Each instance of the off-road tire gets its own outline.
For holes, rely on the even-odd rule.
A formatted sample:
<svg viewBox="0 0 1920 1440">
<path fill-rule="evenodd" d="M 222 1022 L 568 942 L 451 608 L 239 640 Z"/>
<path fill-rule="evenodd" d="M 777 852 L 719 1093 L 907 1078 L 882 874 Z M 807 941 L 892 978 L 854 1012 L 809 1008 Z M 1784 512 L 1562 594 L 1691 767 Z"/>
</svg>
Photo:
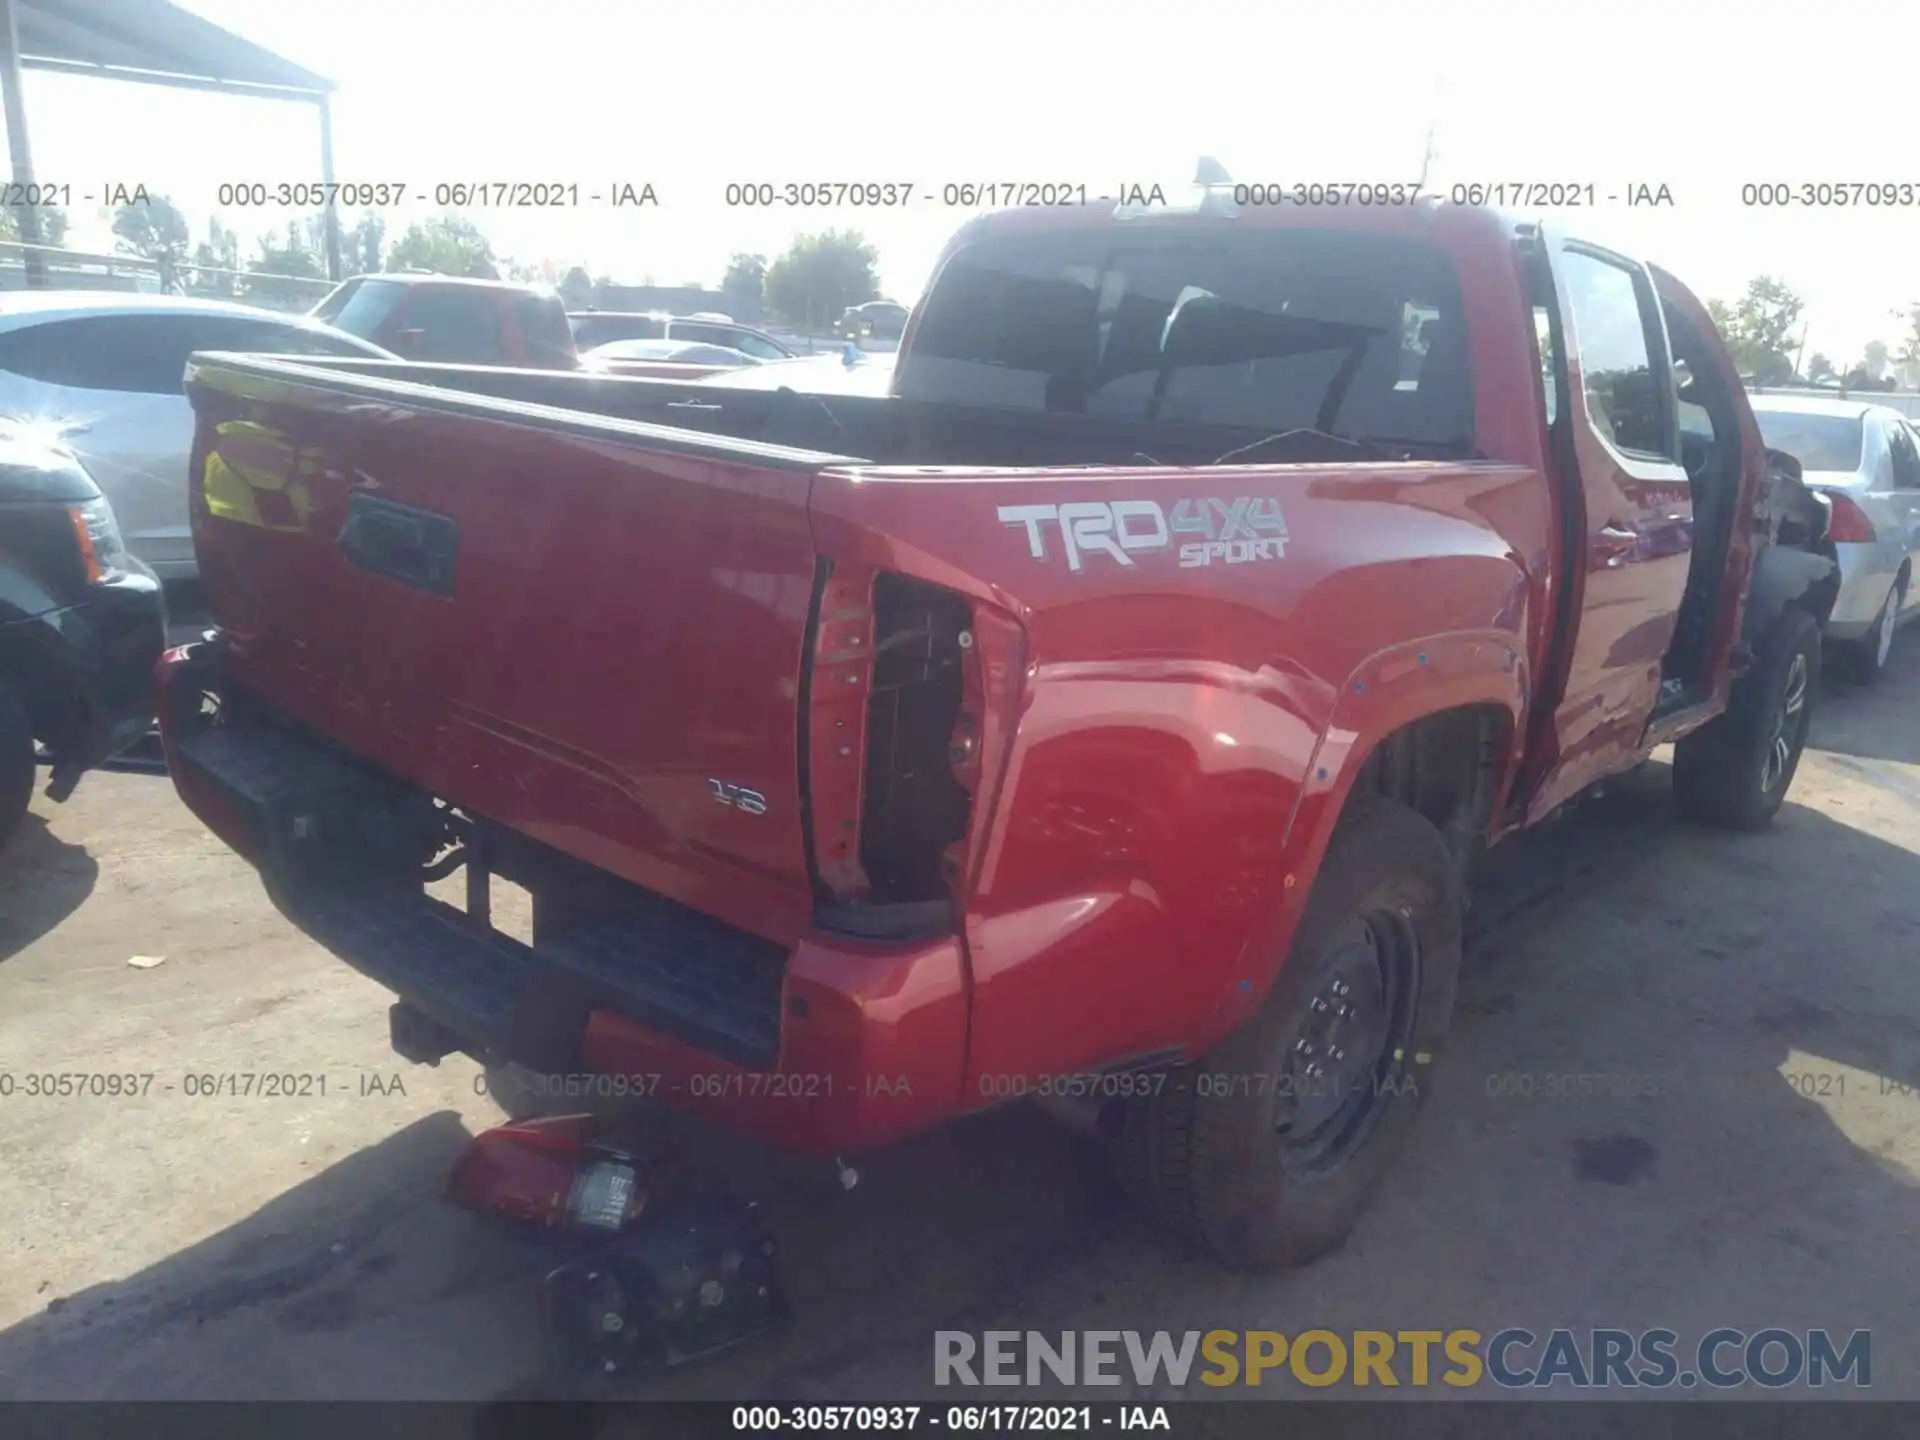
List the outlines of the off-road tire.
<svg viewBox="0 0 1920 1440">
<path fill-rule="evenodd" d="M 1340 1247 L 1359 1218 L 1432 1088 L 1434 1070 L 1450 1025 L 1460 962 L 1463 905 L 1458 867 L 1436 828 L 1406 805 L 1370 796 L 1352 801 L 1331 843 L 1277 981 L 1259 1011 L 1196 1064 L 1170 1072 L 1160 1092 L 1131 1108 L 1112 1148 L 1120 1182 L 1151 1217 L 1234 1269 L 1258 1270 L 1304 1263 Z M 1359 917 L 1385 913 L 1400 916 L 1418 947 L 1405 997 L 1411 1006 L 1403 1053 L 1384 1055 L 1371 1127 L 1335 1167 L 1311 1176 L 1286 1169 L 1275 1129 L 1278 1079 L 1296 1034 L 1319 994 L 1338 940 Z"/>
<path fill-rule="evenodd" d="M 1719 828 L 1754 831 L 1769 824 L 1783 803 L 1804 750 L 1820 681 L 1821 643 L 1818 624 L 1809 612 L 1790 607 L 1773 625 L 1757 648 L 1753 667 L 1735 682 L 1727 712 L 1676 744 L 1672 783 L 1677 807 L 1687 819 Z M 1768 764 L 1780 740 L 1785 742 L 1785 764 Z M 1799 697 L 1797 706 L 1790 705 L 1789 681 Z"/>
<path fill-rule="evenodd" d="M 24 705 L 12 687 L 0 680 L 0 848 L 4 848 L 12 839 L 28 811 L 36 776 L 37 761 L 31 723 Z"/>
<path fill-rule="evenodd" d="M 1888 656 L 1883 651 L 1883 644 L 1888 650 L 1898 623 L 1899 611 L 1904 599 L 1905 579 L 1895 582 L 1867 634 L 1847 646 L 1848 667 L 1854 679 L 1863 684 L 1874 684 L 1884 672 Z"/>
</svg>

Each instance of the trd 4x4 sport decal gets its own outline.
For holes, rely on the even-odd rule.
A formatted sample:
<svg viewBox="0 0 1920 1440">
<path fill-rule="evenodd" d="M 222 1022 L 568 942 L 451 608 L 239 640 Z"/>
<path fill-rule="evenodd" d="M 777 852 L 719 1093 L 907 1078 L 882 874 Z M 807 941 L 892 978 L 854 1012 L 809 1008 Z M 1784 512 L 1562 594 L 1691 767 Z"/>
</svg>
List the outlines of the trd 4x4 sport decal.
<svg viewBox="0 0 1920 1440">
<path fill-rule="evenodd" d="M 1134 566 L 1133 553 L 1162 551 L 1173 547 L 1180 536 L 1204 536 L 1177 544 L 1180 568 L 1283 559 L 1288 533 L 1278 502 L 1269 497 L 1240 497 L 1230 501 L 1211 497 L 1177 501 L 1170 516 L 1153 500 L 1094 501 L 998 507 L 998 519 L 1010 526 L 1024 526 L 1032 558 L 1046 560 L 1049 527 L 1056 527 L 1069 571 L 1082 572 L 1086 557 L 1101 553 L 1124 566 Z"/>
</svg>

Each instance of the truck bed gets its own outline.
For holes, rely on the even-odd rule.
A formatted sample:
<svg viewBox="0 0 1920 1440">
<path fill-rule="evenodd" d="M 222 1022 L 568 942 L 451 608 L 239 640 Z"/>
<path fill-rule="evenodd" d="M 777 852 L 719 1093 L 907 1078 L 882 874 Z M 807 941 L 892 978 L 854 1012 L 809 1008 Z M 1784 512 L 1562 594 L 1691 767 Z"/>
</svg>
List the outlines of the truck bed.
<svg viewBox="0 0 1920 1440">
<path fill-rule="evenodd" d="M 860 395 L 811 396 L 797 391 L 732 389 L 658 377 L 332 358 L 300 358 L 298 367 L 389 384 L 430 387 L 430 403 L 458 409 L 460 395 L 480 402 L 465 414 L 503 414 L 499 401 L 541 420 L 595 417 L 817 453 L 843 463 L 894 466 L 1014 467 L 1206 465 L 1263 437 L 1262 432 L 1224 427 L 1127 420 Z M 1362 447 L 1307 443 L 1312 458 L 1346 459 Z"/>
</svg>

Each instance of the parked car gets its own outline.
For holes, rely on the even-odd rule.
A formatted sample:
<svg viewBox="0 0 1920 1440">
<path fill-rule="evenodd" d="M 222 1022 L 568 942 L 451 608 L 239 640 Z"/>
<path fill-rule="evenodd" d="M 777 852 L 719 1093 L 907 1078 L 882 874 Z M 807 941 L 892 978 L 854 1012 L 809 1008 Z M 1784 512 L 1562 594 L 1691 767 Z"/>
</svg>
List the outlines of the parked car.
<svg viewBox="0 0 1920 1440">
<path fill-rule="evenodd" d="M 652 365 L 664 361 L 695 365 L 730 367 L 752 367 L 762 364 L 760 360 L 739 350 L 723 346 L 692 341 L 632 339 L 609 342 L 584 352 L 579 359 L 583 369 L 621 373 L 623 366 L 635 362 Z"/>
<path fill-rule="evenodd" d="M 254 864 L 292 923 L 394 992 L 392 1043 L 414 1062 L 460 1051 L 546 1073 L 647 1076 L 647 1094 L 789 1147 L 841 1156 L 1030 1095 L 1113 1137 L 1123 1175 L 1148 1209 L 1236 1266 L 1302 1262 L 1341 1243 L 1429 1093 L 1451 1020 L 1471 860 L 1673 741 L 1677 805 L 1705 823 L 1759 829 L 1782 805 L 1808 735 L 1835 562 L 1820 550 L 1825 510 L 1758 436 L 1733 364 L 1703 304 L 1661 269 L 1483 208 L 1230 207 L 1221 196 L 1141 225 L 1099 207 L 976 218 L 946 249 L 881 398 L 573 375 L 501 377 L 349 373 L 279 385 L 292 368 L 265 356 L 206 360 L 192 383 L 207 474 L 250 449 L 234 420 L 303 440 L 308 512 L 275 534 L 195 508 L 218 634 L 164 662 L 163 730 L 173 783 L 198 817 Z M 532 892 L 527 941 L 490 926 L 493 875 Z M 1705 443 L 1683 449 L 1674 396 L 1706 413 Z M 1402 354 L 1423 315 L 1436 320 L 1410 386 Z M 465 910 L 425 888 L 464 865 Z"/>
<path fill-rule="evenodd" d="M 834 333 L 841 338 L 858 340 L 868 338 L 896 341 L 902 336 L 909 316 L 908 308 L 891 301 L 877 300 L 847 308 L 834 326 Z"/>
<path fill-rule="evenodd" d="M 28 809 L 36 774 L 36 741 L 53 761 L 47 795 L 64 802 L 85 772 L 146 735 L 154 716 L 152 672 L 165 643 L 166 619 L 162 587 L 152 572 L 128 553 L 108 500 L 71 451 L 57 441 L 51 427 L 0 422 L 0 846 L 12 838 Z"/>
<path fill-rule="evenodd" d="M 857 352 L 851 364 L 839 353 L 825 353 L 718 372 L 700 379 L 705 387 L 772 392 L 784 388 L 807 394 L 830 395 L 836 394 L 884 397 L 890 390 L 895 354 Z"/>
<path fill-rule="evenodd" d="M 182 386 L 188 356 L 196 351 L 215 350 L 394 359 L 390 353 L 318 322 L 224 301 L 186 297 L 86 291 L 19 291 L 0 296 L 0 415 L 56 427 L 114 507 L 130 550 L 165 581 L 192 577 L 197 571 L 188 525 L 186 486 L 194 420 Z"/>
<path fill-rule="evenodd" d="M 760 330 L 711 315 L 677 317 L 661 312 L 621 312 L 584 311 L 567 314 L 576 346 L 584 352 L 620 340 L 669 340 L 723 346 L 763 361 L 790 358 L 794 353 L 788 346 Z"/>
<path fill-rule="evenodd" d="M 552 290 L 510 282 L 406 272 L 350 277 L 310 311 L 311 318 L 331 324 L 408 360 L 436 363 L 572 370 L 578 357 L 562 300 Z"/>
<path fill-rule="evenodd" d="M 1829 534 L 1838 555 L 1843 580 L 1825 630 L 1862 680 L 1877 680 L 1887 661 L 1897 627 L 1915 615 L 1920 596 L 1912 582 L 1915 558 L 1920 555 L 1920 437 L 1911 421 L 1895 410 L 1866 401 L 1757 395 L 1750 401 L 1766 444 L 1795 456 L 1803 467 L 1805 482 L 1827 496 L 1833 509 Z"/>
</svg>

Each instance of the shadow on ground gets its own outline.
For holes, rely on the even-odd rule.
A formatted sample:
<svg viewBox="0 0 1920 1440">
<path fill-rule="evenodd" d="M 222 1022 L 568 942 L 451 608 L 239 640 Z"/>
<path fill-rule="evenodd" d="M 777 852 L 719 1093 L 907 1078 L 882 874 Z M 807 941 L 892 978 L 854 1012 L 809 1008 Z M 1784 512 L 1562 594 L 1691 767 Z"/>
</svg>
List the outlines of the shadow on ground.
<svg viewBox="0 0 1920 1440">
<path fill-rule="evenodd" d="M 1811 743 L 1824 750 L 1868 762 L 1885 761 L 1920 766 L 1920 725 L 1911 716 L 1915 696 L 1920 693 L 1920 624 L 1910 623 L 1900 631 L 1881 677 L 1871 684 L 1859 683 L 1843 656 L 1829 652 L 1823 659 L 1823 703 L 1817 713 Z M 1888 774 L 1884 766 L 1869 766 L 1865 773 Z M 1914 786 L 1911 798 L 1920 798 L 1920 786 Z"/>
<path fill-rule="evenodd" d="M 831 1164 L 785 1157 L 707 1130 L 696 1135 L 699 1159 L 766 1203 L 780 1236 L 798 1322 L 774 1338 L 630 1393 L 724 1399 L 954 1398 L 930 1383 L 934 1330 L 1304 1328 L 1667 1326 L 1695 1336 L 1716 1325 L 1874 1328 L 1878 1394 L 1920 1396 L 1907 1335 L 1920 1199 L 1911 1176 L 1884 1156 L 1904 1122 L 1835 1117 L 1832 1094 L 1920 1084 L 1920 968 L 1914 965 L 1920 856 L 1792 803 L 1762 836 L 1701 835 L 1673 818 L 1664 765 L 1652 764 L 1570 818 L 1496 856 L 1479 896 L 1453 1043 L 1411 1147 L 1345 1251 L 1303 1271 L 1264 1277 L 1233 1276 L 1155 1233 L 1121 1203 L 1097 1152 L 1026 1109 L 986 1114 L 860 1162 L 858 1185 L 844 1191 Z M 548 1392 L 532 1305 L 543 1252 L 519 1232 L 451 1210 L 436 1191 L 467 1130 L 451 1113 L 433 1116 L 317 1175 L 244 1222 L 127 1279 L 89 1289 L 0 1335 L 0 1373 L 18 1396 L 491 1398 Z M 1653 1091 L 1522 1098 L 1501 1077 L 1655 1076 Z M 1166 1399 L 1128 1386 L 1082 1398 Z"/>
<path fill-rule="evenodd" d="M 61 923 L 86 900 L 97 882 L 100 867 L 84 846 L 68 843 L 55 837 L 43 816 L 29 812 L 10 844 L 0 853 L 0 962 L 9 959 Z"/>
</svg>

